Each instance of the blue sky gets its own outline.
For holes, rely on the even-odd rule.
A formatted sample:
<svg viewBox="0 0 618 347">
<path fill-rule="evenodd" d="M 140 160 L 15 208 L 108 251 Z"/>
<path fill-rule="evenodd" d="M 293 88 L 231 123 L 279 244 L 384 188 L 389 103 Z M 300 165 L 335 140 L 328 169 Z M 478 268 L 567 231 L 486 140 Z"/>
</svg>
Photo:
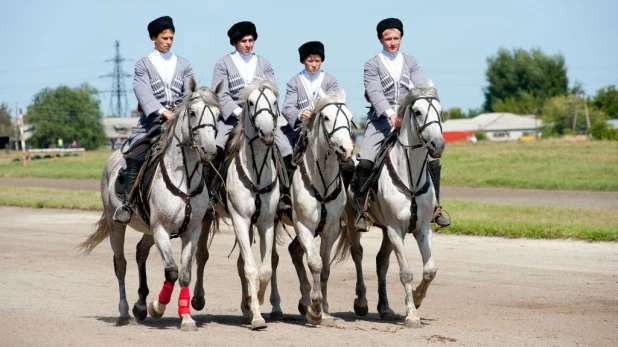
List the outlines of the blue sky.
<svg viewBox="0 0 618 347">
<path fill-rule="evenodd" d="M 233 49 L 226 35 L 227 29 L 236 21 L 249 20 L 256 24 L 259 36 L 254 51 L 272 62 L 282 95 L 288 80 L 302 69 L 298 56 L 298 46 L 309 40 L 321 40 L 326 46 L 326 58 L 322 68 L 336 77 L 348 96 L 348 105 L 359 119 L 364 117 L 366 103 L 363 97 L 363 64 L 382 49 L 375 32 L 376 23 L 386 17 L 399 17 L 404 24 L 403 52 L 416 56 L 428 77 L 434 81 L 444 107 L 479 108 L 484 100 L 486 58 L 495 54 L 500 47 L 529 49 L 537 46 L 550 55 L 561 53 L 567 61 L 569 84 L 580 81 L 588 94 L 594 94 L 601 87 L 618 84 L 618 22 L 615 17 L 618 12 L 618 0 L 570 0 L 556 1 L 538 0 L 400 1 L 376 8 L 376 1 L 279 1 L 256 0 L 250 1 L 176 1 L 65 0 L 43 1 L 21 0 L 3 4 L 4 41 L 5 53 L 0 55 L 0 102 L 7 102 L 13 110 L 16 102 L 24 111 L 39 90 L 63 85 L 76 86 L 85 81 L 103 92 L 111 89 L 112 79 L 99 77 L 112 72 L 113 64 L 104 60 L 114 58 L 114 42 L 119 39 L 122 56 L 129 59 L 123 66 L 125 72 L 132 74 L 135 61 L 149 53 L 153 47 L 146 28 L 150 20 L 167 14 L 175 20 L 176 36 L 172 51 L 190 60 L 199 84 L 210 86 L 215 62 Z M 136 101 L 131 86 L 131 78 L 124 79 L 130 108 L 135 109 Z M 101 93 L 101 108 L 106 116 L 109 110 L 110 93 Z"/>
</svg>

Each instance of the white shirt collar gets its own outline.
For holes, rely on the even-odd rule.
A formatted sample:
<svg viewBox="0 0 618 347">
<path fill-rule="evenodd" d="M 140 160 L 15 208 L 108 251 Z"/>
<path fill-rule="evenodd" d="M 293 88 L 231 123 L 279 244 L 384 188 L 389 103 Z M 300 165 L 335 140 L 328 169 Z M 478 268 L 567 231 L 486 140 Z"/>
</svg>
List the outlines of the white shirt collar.
<svg viewBox="0 0 618 347">
<path fill-rule="evenodd" d="M 170 51 L 163 53 L 155 49 L 154 51 L 150 53 L 148 57 L 155 67 L 159 75 L 165 83 L 170 84 L 172 81 L 175 72 L 177 61 L 177 57 Z"/>
<path fill-rule="evenodd" d="M 399 49 L 397 52 L 393 53 L 391 53 L 385 50 L 382 50 L 382 55 L 392 61 L 399 57 Z"/>
<path fill-rule="evenodd" d="M 323 71 L 324 70 L 320 70 L 315 73 L 312 74 L 312 73 L 305 69 L 304 68 L 301 72 L 301 73 L 307 80 L 311 82 L 315 82 L 319 77 Z"/>
<path fill-rule="evenodd" d="M 240 58 L 246 63 L 249 63 L 250 61 L 255 55 L 254 53 L 249 53 L 251 54 L 244 56 L 246 55 L 241 54 L 239 51 L 235 50 L 232 54 L 236 55 Z"/>
</svg>

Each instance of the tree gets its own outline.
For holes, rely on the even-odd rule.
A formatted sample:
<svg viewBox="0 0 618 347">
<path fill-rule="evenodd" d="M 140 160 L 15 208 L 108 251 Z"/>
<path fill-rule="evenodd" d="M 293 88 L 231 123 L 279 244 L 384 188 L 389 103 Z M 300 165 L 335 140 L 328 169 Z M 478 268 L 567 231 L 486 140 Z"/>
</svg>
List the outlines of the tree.
<svg viewBox="0 0 618 347">
<path fill-rule="evenodd" d="M 510 112 L 524 114 L 530 114 L 534 109 L 538 109 L 544 101 L 554 96 L 567 94 L 568 88 L 568 80 L 564 57 L 559 54 L 552 56 L 547 56 L 538 48 L 533 49 L 529 52 L 523 49 L 515 49 L 511 51 L 501 47 L 496 56 L 487 57 L 488 67 L 486 71 L 486 78 L 489 84 L 484 90 L 485 100 L 483 108 L 487 112 Z"/>
<path fill-rule="evenodd" d="M 551 135 L 563 135 L 572 133 L 573 120 L 578 103 L 580 103 L 578 110 L 578 114 L 575 131 L 582 133 L 586 131 L 586 122 L 584 112 L 583 102 L 588 102 L 588 106 L 591 124 L 600 121 L 604 121 L 606 117 L 605 113 L 596 108 L 592 103 L 574 95 L 566 95 L 564 96 L 556 96 L 546 101 L 543 105 L 539 117 L 545 123 L 544 136 Z"/>
<path fill-rule="evenodd" d="M 593 99 L 594 105 L 606 114 L 610 119 L 614 119 L 618 118 L 618 91 L 615 86 L 612 85 L 599 90 Z"/>
<path fill-rule="evenodd" d="M 0 135 L 5 136 L 9 136 L 14 135 L 14 129 L 12 119 L 12 117 L 8 106 L 5 102 L 0 105 Z"/>
<path fill-rule="evenodd" d="M 102 116 L 99 100 L 95 98 L 97 90 L 87 84 L 72 89 L 66 86 L 61 86 L 55 89 L 43 89 L 34 96 L 33 103 L 29 107 L 24 121 L 30 125 L 33 133 L 29 141 L 35 147 L 48 147 L 56 143 L 57 139 L 61 138 L 68 143 L 75 139 L 86 149 L 95 149 L 106 142 L 104 131 L 100 120 Z"/>
</svg>

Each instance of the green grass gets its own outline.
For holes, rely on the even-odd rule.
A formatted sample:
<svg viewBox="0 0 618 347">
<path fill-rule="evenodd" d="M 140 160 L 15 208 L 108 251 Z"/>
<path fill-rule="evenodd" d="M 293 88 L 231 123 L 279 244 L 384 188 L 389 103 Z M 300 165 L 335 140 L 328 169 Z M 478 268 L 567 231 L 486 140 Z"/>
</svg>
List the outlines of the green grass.
<svg viewBox="0 0 618 347">
<path fill-rule="evenodd" d="M 613 209 L 585 209 L 565 207 L 519 206 L 445 200 L 444 206 L 452 218 L 453 223 L 450 227 L 439 230 L 443 234 L 459 234 L 483 236 L 499 236 L 512 238 L 553 239 L 563 239 L 570 238 L 591 241 L 618 241 L 618 216 Z"/>
<path fill-rule="evenodd" d="M 27 167 L 23 167 L 20 153 L 11 152 L 8 156 L 3 152 L 0 158 L 0 177 L 23 177 L 46 178 L 94 179 L 100 179 L 104 163 L 108 158 L 112 152 L 108 150 L 100 150 L 96 151 L 88 151 L 85 155 L 69 156 L 39 159 L 28 161 Z"/>
<path fill-rule="evenodd" d="M 99 192 L 80 190 L 39 188 L 23 187 L 0 186 L 0 206 L 16 206 L 34 208 L 57 208 L 70 209 L 93 210 L 102 210 L 102 204 Z"/>
<path fill-rule="evenodd" d="M 580 141 L 576 142 L 545 140 L 536 142 L 521 142 L 501 143 L 482 141 L 475 145 L 470 143 L 458 143 L 448 144 L 442 158 L 442 184 L 450 186 L 475 187 L 509 187 L 514 188 L 575 190 L 618 191 L 618 141 Z"/>
</svg>

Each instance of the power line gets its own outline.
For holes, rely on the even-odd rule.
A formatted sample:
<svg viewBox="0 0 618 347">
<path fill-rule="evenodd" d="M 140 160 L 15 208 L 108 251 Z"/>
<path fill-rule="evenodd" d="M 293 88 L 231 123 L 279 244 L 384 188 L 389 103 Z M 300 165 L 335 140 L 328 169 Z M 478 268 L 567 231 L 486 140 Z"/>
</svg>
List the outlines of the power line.
<svg viewBox="0 0 618 347">
<path fill-rule="evenodd" d="M 124 82 L 124 78 L 132 77 L 132 75 L 124 72 L 122 66 L 122 62 L 127 60 L 121 57 L 119 49 L 119 42 L 117 39 L 115 46 L 116 53 L 114 58 L 106 60 L 106 62 L 114 62 L 114 67 L 113 72 L 100 77 L 113 77 L 109 111 L 110 114 L 114 114 L 120 117 L 124 117 L 128 116 L 128 101 Z"/>
</svg>

